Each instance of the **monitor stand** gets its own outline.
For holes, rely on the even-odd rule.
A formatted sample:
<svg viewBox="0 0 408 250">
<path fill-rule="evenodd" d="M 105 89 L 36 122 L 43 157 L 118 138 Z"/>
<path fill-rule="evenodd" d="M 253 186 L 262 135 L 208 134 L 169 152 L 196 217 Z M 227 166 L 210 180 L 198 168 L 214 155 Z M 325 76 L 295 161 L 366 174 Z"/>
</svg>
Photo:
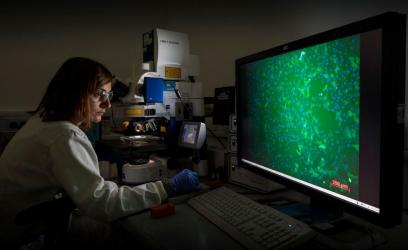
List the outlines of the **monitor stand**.
<svg viewBox="0 0 408 250">
<path fill-rule="evenodd" d="M 319 233 L 315 243 L 319 246 L 324 246 L 330 249 L 361 250 L 373 248 L 386 242 L 385 235 L 378 229 L 368 222 L 364 222 L 357 218 L 350 216 L 343 215 L 341 212 L 326 207 L 317 206 L 313 201 L 309 204 L 298 202 L 288 201 L 287 203 L 281 202 L 280 205 L 275 205 L 269 204 L 274 208 L 309 225 Z"/>
<path fill-rule="evenodd" d="M 386 239 L 384 234 L 370 225 L 369 224 L 363 225 L 350 220 L 349 218 L 341 218 L 337 220 L 330 222 L 331 227 L 326 227 L 322 228 L 322 225 L 316 224 L 311 226 L 320 233 L 321 237 L 319 239 L 320 242 L 325 244 L 329 246 L 334 249 L 358 250 L 363 249 L 370 249 L 385 243 Z"/>
</svg>

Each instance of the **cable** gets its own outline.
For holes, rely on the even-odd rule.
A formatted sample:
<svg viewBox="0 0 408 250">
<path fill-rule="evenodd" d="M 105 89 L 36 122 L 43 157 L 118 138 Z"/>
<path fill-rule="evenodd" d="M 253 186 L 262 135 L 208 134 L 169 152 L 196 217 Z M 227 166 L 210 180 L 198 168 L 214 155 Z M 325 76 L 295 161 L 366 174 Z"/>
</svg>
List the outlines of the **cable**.
<svg viewBox="0 0 408 250">
<path fill-rule="evenodd" d="M 180 101 L 184 108 L 187 109 L 188 112 L 192 115 L 193 115 L 193 113 L 191 109 L 186 105 L 184 103 L 178 89 L 175 88 L 174 90 L 177 97 Z M 215 134 L 208 126 L 206 126 L 207 130 L 213 135 L 211 136 L 214 136 L 222 146 L 224 150 L 227 149 L 226 147 L 219 137 L 216 135 Z"/>
<path fill-rule="evenodd" d="M 116 123 L 114 117 L 113 108 L 113 104 L 110 109 L 111 111 L 111 121 L 115 129 L 116 127 L 117 129 Z"/>
</svg>

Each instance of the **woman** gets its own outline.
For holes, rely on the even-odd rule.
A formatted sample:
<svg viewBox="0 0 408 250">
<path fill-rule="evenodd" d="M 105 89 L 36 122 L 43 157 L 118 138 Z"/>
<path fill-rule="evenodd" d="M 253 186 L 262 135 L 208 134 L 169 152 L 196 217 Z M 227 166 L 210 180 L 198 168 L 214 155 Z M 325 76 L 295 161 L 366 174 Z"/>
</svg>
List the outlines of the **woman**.
<svg viewBox="0 0 408 250">
<path fill-rule="evenodd" d="M 2 236 L 0 242 L 12 243 L 19 240 L 20 235 L 31 228 L 14 225 L 14 218 L 19 211 L 40 203 L 51 200 L 60 193 L 66 194 L 83 214 L 99 221 L 111 222 L 121 217 L 158 205 L 167 198 L 168 194 L 167 190 L 173 191 L 182 190 L 182 192 L 196 190 L 199 186 L 197 175 L 193 172 L 183 172 L 171 179 L 170 185 L 165 185 L 160 181 L 149 183 L 135 187 L 122 186 L 118 187 L 114 182 L 106 181 L 102 178 L 99 172 L 98 160 L 94 150 L 84 131 L 91 127 L 92 122 L 100 122 L 104 113 L 110 106 L 112 82 L 113 76 L 105 66 L 92 60 L 84 58 L 71 58 L 63 64 L 51 81 L 36 111 L 36 115 L 29 120 L 10 141 L 0 158 L 0 230 Z"/>
</svg>

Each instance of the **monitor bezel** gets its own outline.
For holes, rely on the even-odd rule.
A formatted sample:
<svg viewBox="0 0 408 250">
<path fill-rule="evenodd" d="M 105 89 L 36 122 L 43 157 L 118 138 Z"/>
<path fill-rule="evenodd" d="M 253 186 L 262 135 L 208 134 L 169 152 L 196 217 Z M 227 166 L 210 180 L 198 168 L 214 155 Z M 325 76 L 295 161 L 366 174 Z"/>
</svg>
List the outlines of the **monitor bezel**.
<svg viewBox="0 0 408 250">
<path fill-rule="evenodd" d="M 206 128 L 204 123 L 199 122 L 187 121 L 183 121 L 181 125 L 178 140 L 178 145 L 182 147 L 193 149 L 200 149 L 202 146 L 205 140 L 206 136 Z M 193 126 L 195 126 L 197 129 L 194 140 L 194 143 L 189 143 L 184 141 L 183 138 L 184 132 L 184 128 L 186 125 Z"/>
<path fill-rule="evenodd" d="M 404 139 L 404 125 L 400 115 L 401 109 L 405 104 L 404 98 L 405 92 L 405 31 L 406 15 L 395 12 L 388 12 L 383 14 L 337 28 L 276 47 L 238 59 L 235 63 L 237 102 L 237 130 L 238 150 L 237 155 L 239 165 L 302 192 L 331 204 L 335 207 L 342 207 L 345 212 L 349 212 L 384 227 L 391 227 L 401 223 L 402 209 L 402 186 Z M 380 213 L 376 213 L 345 202 L 337 198 L 329 196 L 316 190 L 253 166 L 247 164 L 242 161 L 242 145 L 240 141 L 242 130 L 240 125 L 242 121 L 240 114 L 242 104 L 241 100 L 245 100 L 245 93 L 241 90 L 240 75 L 239 69 L 242 65 L 269 57 L 278 55 L 303 48 L 375 29 L 382 29 L 382 54 L 381 101 L 381 132 L 380 139 L 381 143 L 380 162 L 380 192 L 379 203 Z M 394 166 L 392 171 L 385 166 Z"/>
</svg>

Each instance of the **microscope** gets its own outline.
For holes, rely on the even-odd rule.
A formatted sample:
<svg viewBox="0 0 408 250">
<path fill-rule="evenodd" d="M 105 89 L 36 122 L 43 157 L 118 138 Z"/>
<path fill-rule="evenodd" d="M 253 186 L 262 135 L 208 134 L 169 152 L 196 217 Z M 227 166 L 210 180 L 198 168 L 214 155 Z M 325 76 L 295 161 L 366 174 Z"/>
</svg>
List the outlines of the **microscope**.
<svg viewBox="0 0 408 250">
<path fill-rule="evenodd" d="M 201 176 L 208 176 L 208 166 L 206 157 L 204 101 L 202 94 L 202 83 L 196 80 L 199 75 L 199 56 L 189 54 L 189 40 L 187 34 L 161 29 L 155 29 L 143 34 L 143 56 L 142 73 L 138 80 L 131 83 L 128 94 L 122 98 L 120 103 L 112 107 L 122 114 L 122 119 L 127 121 L 131 125 L 130 129 L 134 135 L 128 133 L 127 137 L 142 135 L 158 136 L 164 140 L 167 146 L 167 152 L 164 156 L 154 152 L 150 156 L 147 162 L 145 161 L 138 167 L 134 164 L 127 163 L 123 167 L 122 181 L 129 183 L 151 181 L 158 175 L 175 174 L 171 170 L 179 168 L 192 168 Z M 150 176 L 143 179 L 137 179 L 137 172 L 144 172 L 143 176 Z M 191 137 L 182 137 L 186 135 Z"/>
</svg>

